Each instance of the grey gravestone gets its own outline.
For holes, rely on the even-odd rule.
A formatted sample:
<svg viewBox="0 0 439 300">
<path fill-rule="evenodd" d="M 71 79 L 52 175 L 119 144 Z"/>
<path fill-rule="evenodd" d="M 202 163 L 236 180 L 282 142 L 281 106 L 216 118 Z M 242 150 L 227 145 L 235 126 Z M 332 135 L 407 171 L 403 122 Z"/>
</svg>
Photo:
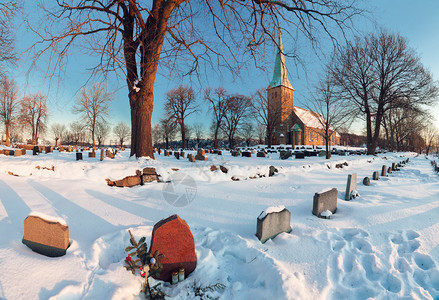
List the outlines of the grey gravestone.
<svg viewBox="0 0 439 300">
<path fill-rule="evenodd" d="M 77 152 L 76 155 L 76 160 L 82 160 L 83 159 L 82 154 L 81 152 Z"/>
<path fill-rule="evenodd" d="M 301 152 L 297 152 L 296 154 L 295 152 L 295 158 L 298 159 L 304 159 L 305 157 L 305 153 Z"/>
<path fill-rule="evenodd" d="M 372 179 L 375 180 L 379 180 L 379 172 L 378 171 L 374 171 L 373 174 Z"/>
<path fill-rule="evenodd" d="M 273 166 L 270 166 L 269 169 L 269 177 L 273 176 L 274 174 L 278 172 L 278 169 Z"/>
<path fill-rule="evenodd" d="M 383 165 L 382 168 L 381 175 L 382 177 L 386 177 L 387 175 L 387 169 L 386 165 Z"/>
<path fill-rule="evenodd" d="M 336 188 L 332 188 L 332 189 L 322 191 L 318 193 L 315 193 L 313 200 L 313 209 L 312 213 L 318 217 L 322 217 L 321 213 L 327 211 L 325 210 L 329 210 L 333 215 L 336 211 L 337 207 L 337 197 L 338 193 Z"/>
<path fill-rule="evenodd" d="M 369 177 L 365 177 L 363 180 L 363 184 L 366 186 L 370 186 L 370 178 Z"/>
<path fill-rule="evenodd" d="M 282 154 L 282 152 L 281 150 L 280 158 L 283 160 L 290 158 L 292 156 L 292 152 L 291 151 L 287 151 Z"/>
<path fill-rule="evenodd" d="M 104 150 L 105 149 L 101 148 L 100 157 L 100 161 L 103 161 L 104 159 Z"/>
<path fill-rule="evenodd" d="M 291 214 L 290 211 L 285 208 L 278 212 L 270 212 L 264 215 L 263 211 L 257 219 L 257 230 L 256 235 L 261 242 L 264 243 L 269 239 L 271 239 L 275 237 L 279 234 L 283 232 L 289 233 L 292 229 L 290 225 Z"/>
<path fill-rule="evenodd" d="M 257 157 L 265 157 L 266 156 L 264 152 L 258 152 L 257 155 Z"/>
<path fill-rule="evenodd" d="M 357 197 L 357 174 L 355 173 L 348 175 L 346 189 L 345 196 L 345 200 L 350 200 Z"/>
</svg>

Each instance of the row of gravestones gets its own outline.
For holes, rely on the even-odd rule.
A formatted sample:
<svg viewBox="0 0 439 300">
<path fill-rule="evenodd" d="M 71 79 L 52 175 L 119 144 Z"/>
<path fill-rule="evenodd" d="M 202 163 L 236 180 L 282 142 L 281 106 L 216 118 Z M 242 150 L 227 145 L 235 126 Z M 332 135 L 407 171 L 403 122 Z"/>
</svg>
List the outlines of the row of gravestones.
<svg viewBox="0 0 439 300">
<path fill-rule="evenodd" d="M 270 213 L 262 212 L 257 219 L 257 229 L 256 235 L 262 243 L 274 237 L 283 232 L 291 232 L 291 227 L 290 223 L 291 213 L 285 208 L 282 210 Z M 330 216 L 336 212 L 337 206 L 338 192 L 336 188 L 327 189 L 314 194 L 313 201 L 313 206 L 312 213 L 320 218 L 330 218 Z M 345 196 L 345 200 L 351 200 L 359 196 L 357 189 L 357 174 L 348 174 Z M 392 162 L 392 167 L 388 168 L 384 165 L 382 168 L 382 176 L 386 176 L 393 171 L 397 171 L 408 163 L 410 159 L 407 159 L 397 164 Z M 379 178 L 378 172 L 374 172 L 373 176 L 374 180 L 378 180 Z"/>
<path fill-rule="evenodd" d="M 100 161 L 103 161 L 105 157 L 105 156 L 110 158 L 113 159 L 114 159 L 117 153 L 117 149 L 116 151 L 113 151 L 113 149 L 107 149 L 101 148 L 100 155 Z M 76 152 L 76 160 L 83 160 L 83 153 L 81 152 Z M 91 158 L 95 158 L 96 156 L 95 150 L 90 152 L 88 152 L 88 157 Z"/>
<path fill-rule="evenodd" d="M 26 149 L 22 148 L 24 149 L 6 150 L 8 149 L 0 149 L 0 155 L 13 156 L 18 156 L 25 155 L 26 153 Z"/>
<path fill-rule="evenodd" d="M 171 282 L 172 278 L 172 273 L 179 269 L 183 268 L 186 276 L 195 270 L 197 263 L 195 248 L 194 238 L 187 223 L 177 215 L 173 215 L 156 223 L 153 228 L 149 252 L 154 254 L 157 250 L 165 256 L 160 262 L 163 267 L 159 274 L 154 276 L 155 279 Z M 65 221 L 56 219 L 38 214 L 30 214 L 24 221 L 24 233 L 22 243 L 29 247 L 34 252 L 50 257 L 59 257 L 65 255 L 70 244 L 69 235 L 69 228 Z"/>
</svg>

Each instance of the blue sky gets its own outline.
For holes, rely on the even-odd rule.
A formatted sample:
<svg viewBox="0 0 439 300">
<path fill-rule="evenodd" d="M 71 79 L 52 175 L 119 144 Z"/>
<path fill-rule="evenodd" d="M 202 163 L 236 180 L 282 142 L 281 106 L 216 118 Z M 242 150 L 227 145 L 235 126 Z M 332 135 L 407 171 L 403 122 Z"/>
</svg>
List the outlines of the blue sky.
<svg viewBox="0 0 439 300">
<path fill-rule="evenodd" d="M 439 10 L 439 1 L 433 0 L 419 0 L 415 2 L 407 0 L 372 0 L 363 2 L 363 6 L 370 11 L 370 17 L 359 20 L 356 25 L 359 30 L 367 32 L 381 26 L 392 32 L 399 33 L 408 39 L 410 46 L 416 50 L 425 66 L 432 72 L 435 79 L 439 79 L 439 62 L 438 58 L 439 40 L 439 19 L 437 14 Z M 79 118 L 73 114 L 71 109 L 76 97 L 76 93 L 89 77 L 87 69 L 91 63 L 88 57 L 77 53 L 69 59 L 67 71 L 62 74 L 62 81 L 53 80 L 49 83 L 41 72 L 44 68 L 43 60 L 28 77 L 24 76 L 31 64 L 27 54 L 23 54 L 19 66 L 10 71 L 20 86 L 21 94 L 40 91 L 48 95 L 50 110 L 50 123 L 59 122 L 69 123 Z M 232 93 L 238 93 L 249 95 L 259 88 L 268 86 L 271 79 L 275 55 L 274 46 L 272 51 L 267 51 L 265 59 L 267 63 L 267 70 L 261 70 L 250 67 L 236 79 L 227 71 L 221 72 L 219 77 L 215 71 L 206 71 L 201 84 L 195 79 L 191 82 L 189 78 L 182 80 L 179 76 L 171 77 L 159 74 L 156 80 L 155 91 L 155 101 L 152 122 L 156 123 L 163 114 L 163 106 L 166 92 L 182 83 L 193 85 L 200 103 L 202 103 L 202 90 L 208 86 L 214 87 L 222 86 Z M 287 58 L 287 63 L 290 81 L 295 89 L 295 104 L 299 106 L 306 106 L 309 90 L 318 79 L 318 75 L 326 61 L 322 55 L 316 56 L 309 48 L 299 46 L 298 49 L 304 64 L 297 66 L 293 58 Z M 115 94 L 112 111 L 109 120 L 114 125 L 121 121 L 130 124 L 130 112 L 125 81 L 113 78 L 106 83 Z M 17 36 L 17 45 L 20 50 L 24 50 L 32 44 L 34 37 L 21 26 Z M 190 117 L 189 123 L 200 122 L 205 124 L 206 130 L 211 123 L 206 108 L 201 113 Z M 295 45 L 284 36 L 284 45 L 286 53 L 291 51 Z M 322 53 L 330 53 L 332 49 L 330 44 L 322 43 Z M 25 9 L 29 13 L 35 14 L 34 8 L 27 1 Z"/>
</svg>

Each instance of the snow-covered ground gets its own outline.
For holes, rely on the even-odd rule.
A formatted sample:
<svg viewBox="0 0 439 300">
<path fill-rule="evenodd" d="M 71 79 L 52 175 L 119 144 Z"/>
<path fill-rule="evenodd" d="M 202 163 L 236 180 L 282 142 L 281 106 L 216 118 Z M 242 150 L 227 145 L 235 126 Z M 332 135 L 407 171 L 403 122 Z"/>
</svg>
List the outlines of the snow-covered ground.
<svg viewBox="0 0 439 300">
<path fill-rule="evenodd" d="M 16 157 L 0 155 L 0 299 L 139 299 L 140 279 L 124 269 L 125 248 L 129 243 L 129 228 L 137 238 L 146 235 L 148 245 L 153 224 L 175 213 L 187 221 L 194 235 L 198 260 L 197 268 L 186 280 L 175 286 L 162 285 L 162 290 L 173 299 L 194 299 L 194 286 L 205 287 L 220 283 L 226 288 L 207 292 L 210 297 L 224 299 L 436 299 L 439 295 L 439 177 L 434 172 L 429 159 L 410 153 L 389 153 L 376 156 L 334 156 L 329 162 L 320 157 L 309 157 L 303 160 L 280 160 L 277 153 L 268 158 L 220 156 L 207 154 L 209 161 L 195 163 L 157 155 L 155 160 L 128 158 L 128 151 L 118 154 L 115 160 L 84 157 L 84 161 L 75 161 L 75 153 L 53 153 L 34 156 L 28 150 L 26 156 Z M 21 242 L 23 235 L 23 221 L 33 211 L 65 220 L 70 230 L 71 245 L 64 257 L 50 258 L 34 253 Z M 283 205 L 291 212 L 291 234 L 283 233 L 262 245 L 255 235 L 257 218 L 264 209 Z M 120 179 L 148 166 L 156 167 L 163 180 L 183 180 L 181 184 L 155 182 L 131 188 L 108 187 L 104 179 Z M 338 188 L 338 211 L 329 219 L 320 219 L 311 214 L 314 193 L 332 187 Z M 366 186 L 362 184 L 362 179 L 383 166 L 408 158 L 410 162 L 406 167 Z M 351 173 L 357 173 L 359 197 L 349 202 L 343 200 L 347 177 Z M 274 177 L 248 178 L 268 173 L 270 164 L 280 170 Z M 228 174 L 210 170 L 211 165 L 223 165 L 229 169 Z M 169 194 L 188 195 L 172 206 Z M 348 165 L 341 169 L 334 166 L 346 161 Z M 241 180 L 232 181 L 232 176 Z"/>
</svg>

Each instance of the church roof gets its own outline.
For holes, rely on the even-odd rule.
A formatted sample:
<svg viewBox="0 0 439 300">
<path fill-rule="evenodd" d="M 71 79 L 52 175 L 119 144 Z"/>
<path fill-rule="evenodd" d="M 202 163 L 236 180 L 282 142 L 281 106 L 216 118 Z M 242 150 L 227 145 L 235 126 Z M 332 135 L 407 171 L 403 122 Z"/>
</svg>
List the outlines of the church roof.
<svg viewBox="0 0 439 300">
<path fill-rule="evenodd" d="M 293 88 L 288 78 L 287 68 L 286 65 L 284 52 L 281 34 L 279 31 L 279 44 L 276 56 L 273 77 L 270 83 L 270 87 L 284 86 L 293 89 Z"/>
<path fill-rule="evenodd" d="M 325 120 L 323 116 L 317 113 L 295 106 L 294 111 L 297 117 L 308 127 L 310 127 L 320 129 L 325 129 L 325 128 L 322 124 Z M 331 130 L 333 130 L 332 126 L 331 125 Z"/>
</svg>

